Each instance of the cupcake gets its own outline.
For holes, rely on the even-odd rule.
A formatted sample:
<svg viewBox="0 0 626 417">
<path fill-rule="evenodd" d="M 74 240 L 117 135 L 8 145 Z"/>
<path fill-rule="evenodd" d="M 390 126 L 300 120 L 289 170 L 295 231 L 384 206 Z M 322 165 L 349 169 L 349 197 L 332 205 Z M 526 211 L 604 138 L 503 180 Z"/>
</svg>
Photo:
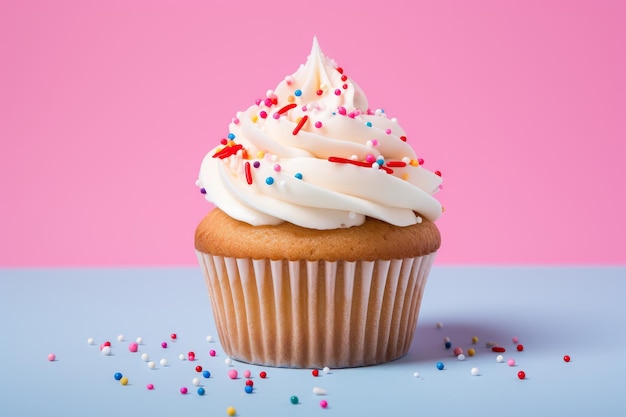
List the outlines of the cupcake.
<svg viewBox="0 0 626 417">
<path fill-rule="evenodd" d="M 433 196 L 440 188 L 441 176 L 424 169 L 400 126 L 381 109 L 371 110 L 364 92 L 334 61 L 323 55 L 316 38 L 306 63 L 233 119 L 224 138 L 203 158 L 197 185 L 214 208 L 199 224 L 195 234 L 195 249 L 206 281 L 219 338 L 225 353 L 235 360 L 259 365 L 300 368 L 365 366 L 387 362 L 406 355 L 414 336 L 423 291 L 441 239 L 434 221 L 442 214 L 442 206 Z"/>
</svg>

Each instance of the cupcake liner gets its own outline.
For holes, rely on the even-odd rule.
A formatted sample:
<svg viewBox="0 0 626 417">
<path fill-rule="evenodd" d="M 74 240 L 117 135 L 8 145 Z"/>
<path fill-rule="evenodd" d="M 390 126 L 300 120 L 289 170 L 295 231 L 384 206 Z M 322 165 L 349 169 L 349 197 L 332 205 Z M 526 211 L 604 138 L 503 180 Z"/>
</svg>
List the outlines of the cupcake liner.
<svg viewBox="0 0 626 417">
<path fill-rule="evenodd" d="M 293 261 L 223 257 L 197 252 L 208 289 L 219 338 L 225 353 L 235 360 L 268 366 L 306 368 L 325 367 L 338 368 L 371 365 L 393 360 L 405 355 L 411 344 L 416 326 L 423 290 L 436 253 L 414 258 L 371 261 Z"/>
</svg>

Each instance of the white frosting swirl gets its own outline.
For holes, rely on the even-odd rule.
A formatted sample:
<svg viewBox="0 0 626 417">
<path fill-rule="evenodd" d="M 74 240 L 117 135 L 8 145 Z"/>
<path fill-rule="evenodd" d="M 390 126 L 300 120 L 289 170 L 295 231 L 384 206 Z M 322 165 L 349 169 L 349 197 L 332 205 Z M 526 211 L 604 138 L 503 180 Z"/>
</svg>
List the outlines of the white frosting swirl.
<svg viewBox="0 0 626 417">
<path fill-rule="evenodd" d="M 260 100 L 243 112 L 239 112 L 229 127 L 229 135 L 203 159 L 197 184 L 206 195 L 206 199 L 234 218 L 255 225 L 274 225 L 286 221 L 306 228 L 325 229 L 355 226 L 363 223 L 367 215 L 398 226 L 408 226 L 421 221 L 421 215 L 433 221 L 441 215 L 442 207 L 432 195 L 440 189 L 441 177 L 420 166 L 413 150 L 406 142 L 405 132 L 394 119 L 389 119 L 382 110 L 371 111 L 364 93 L 333 61 L 324 56 L 315 38 L 307 62 L 292 75 L 285 78 L 274 91 L 268 91 L 266 99 Z"/>
</svg>

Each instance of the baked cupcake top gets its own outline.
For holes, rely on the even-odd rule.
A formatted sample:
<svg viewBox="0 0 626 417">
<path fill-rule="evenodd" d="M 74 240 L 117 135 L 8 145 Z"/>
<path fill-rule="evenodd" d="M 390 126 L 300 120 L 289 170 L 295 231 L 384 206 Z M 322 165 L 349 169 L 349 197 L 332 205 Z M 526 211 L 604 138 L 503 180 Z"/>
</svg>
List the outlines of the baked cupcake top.
<svg viewBox="0 0 626 417">
<path fill-rule="evenodd" d="M 276 225 L 286 222 L 315 230 L 346 228 L 363 224 L 369 217 L 394 226 L 408 226 L 421 223 L 425 219 L 435 221 L 442 213 L 442 205 L 432 196 L 440 189 L 441 177 L 423 168 L 414 151 L 406 140 L 406 134 L 395 119 L 389 119 L 383 109 L 371 110 L 365 95 L 355 82 L 332 60 L 325 56 L 314 38 L 311 52 L 306 62 L 295 73 L 284 78 L 278 86 L 233 119 L 227 135 L 203 159 L 197 184 L 208 199 L 232 218 L 253 226 Z"/>
</svg>

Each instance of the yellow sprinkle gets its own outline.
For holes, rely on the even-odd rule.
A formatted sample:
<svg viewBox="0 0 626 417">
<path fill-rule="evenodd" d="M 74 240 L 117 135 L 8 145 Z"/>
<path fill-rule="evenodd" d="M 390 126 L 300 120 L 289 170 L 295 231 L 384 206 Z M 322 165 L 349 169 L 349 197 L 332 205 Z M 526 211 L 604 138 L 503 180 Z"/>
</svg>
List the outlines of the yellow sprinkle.
<svg viewBox="0 0 626 417">
<path fill-rule="evenodd" d="M 474 344 L 478 343 L 479 340 L 477 336 L 473 336 L 471 339 L 472 343 Z"/>
<path fill-rule="evenodd" d="M 407 173 L 403 173 L 401 177 L 404 180 L 408 180 L 409 178 L 409 174 Z"/>
<path fill-rule="evenodd" d="M 122 377 L 120 380 L 120 384 L 123 385 L 127 385 L 128 383 L 128 378 L 126 377 Z"/>
<path fill-rule="evenodd" d="M 412 159 L 410 162 L 410 165 L 413 166 L 419 166 L 419 162 L 416 160 Z"/>
<path fill-rule="evenodd" d="M 226 412 L 228 416 L 234 416 L 236 413 L 236 409 L 234 407 L 230 406 L 226 409 Z"/>
<path fill-rule="evenodd" d="M 469 356 L 474 356 L 475 354 L 475 349 L 473 348 L 469 348 L 467 353 L 468 353 Z"/>
<path fill-rule="evenodd" d="M 258 116 L 257 115 L 253 115 L 251 118 L 251 121 L 254 123 L 256 123 L 258 119 Z"/>
<path fill-rule="evenodd" d="M 258 151 L 257 154 L 257 158 L 260 159 L 264 158 L 265 154 L 266 153 L 262 151 Z"/>
<path fill-rule="evenodd" d="M 287 98 L 287 100 L 289 103 L 293 103 L 295 101 L 295 97 L 293 95 L 289 95 Z"/>
</svg>

